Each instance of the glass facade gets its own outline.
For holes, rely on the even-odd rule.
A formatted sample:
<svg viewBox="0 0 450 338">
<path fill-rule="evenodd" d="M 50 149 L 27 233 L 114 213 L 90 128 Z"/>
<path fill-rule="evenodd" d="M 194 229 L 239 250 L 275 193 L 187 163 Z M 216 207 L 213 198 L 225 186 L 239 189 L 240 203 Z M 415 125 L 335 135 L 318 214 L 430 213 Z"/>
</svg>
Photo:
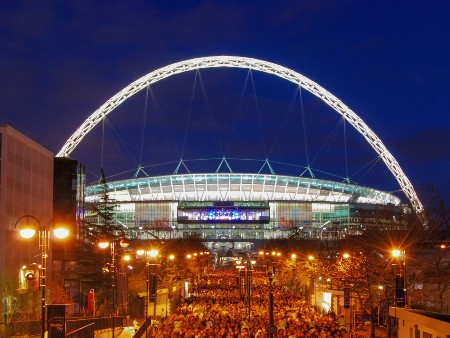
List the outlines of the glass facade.
<svg viewBox="0 0 450 338">
<path fill-rule="evenodd" d="M 404 218 L 405 211 L 403 206 L 355 204 L 345 203 L 306 202 L 271 201 L 267 202 L 226 202 L 212 201 L 208 202 L 164 201 L 159 201 L 147 202 L 114 202 L 114 221 L 127 229 L 129 237 L 142 239 L 155 238 L 187 238 L 192 237 L 199 238 L 205 241 L 249 241 L 253 240 L 298 237 L 308 239 L 339 239 L 349 235 L 358 235 L 367 227 L 383 229 L 406 227 L 406 222 Z M 87 203 L 87 221 L 94 221 L 94 216 L 91 211 L 93 203 Z M 255 218 L 249 220 L 248 215 Z M 260 220 L 265 217 L 264 221 Z"/>
</svg>

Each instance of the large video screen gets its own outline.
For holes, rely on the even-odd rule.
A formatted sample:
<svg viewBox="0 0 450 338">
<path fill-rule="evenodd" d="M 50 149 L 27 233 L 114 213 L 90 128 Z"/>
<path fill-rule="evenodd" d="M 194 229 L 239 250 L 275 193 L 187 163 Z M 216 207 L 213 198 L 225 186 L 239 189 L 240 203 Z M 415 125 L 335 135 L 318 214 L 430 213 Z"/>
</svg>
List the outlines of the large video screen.
<svg viewBox="0 0 450 338">
<path fill-rule="evenodd" d="M 178 207 L 177 219 L 178 223 L 183 223 L 187 224 L 191 223 L 269 223 L 270 215 L 269 210 L 269 206 L 259 204 L 255 205 L 248 204 L 246 205 L 229 205 L 229 202 L 228 205 L 222 205 L 218 204 L 214 205 L 206 205 L 204 206 L 184 204 Z"/>
</svg>

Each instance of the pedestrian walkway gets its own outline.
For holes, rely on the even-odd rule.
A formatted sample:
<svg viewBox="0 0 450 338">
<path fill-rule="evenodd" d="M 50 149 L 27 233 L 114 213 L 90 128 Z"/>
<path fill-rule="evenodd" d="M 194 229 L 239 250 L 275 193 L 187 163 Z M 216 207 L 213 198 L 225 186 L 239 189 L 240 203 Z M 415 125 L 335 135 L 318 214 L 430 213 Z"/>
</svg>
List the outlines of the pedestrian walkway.
<svg viewBox="0 0 450 338">
<path fill-rule="evenodd" d="M 117 328 L 115 331 L 115 338 L 126 338 L 133 337 L 135 332 L 133 326 L 127 326 L 129 327 Z M 112 338 L 112 334 L 111 330 L 104 330 L 106 331 L 98 332 L 100 331 L 95 332 L 94 337 L 97 338 Z"/>
<path fill-rule="evenodd" d="M 118 337 L 120 338 L 124 338 L 133 337 L 135 332 L 134 328 L 133 326 L 124 327 L 124 328 L 122 332 Z"/>
</svg>

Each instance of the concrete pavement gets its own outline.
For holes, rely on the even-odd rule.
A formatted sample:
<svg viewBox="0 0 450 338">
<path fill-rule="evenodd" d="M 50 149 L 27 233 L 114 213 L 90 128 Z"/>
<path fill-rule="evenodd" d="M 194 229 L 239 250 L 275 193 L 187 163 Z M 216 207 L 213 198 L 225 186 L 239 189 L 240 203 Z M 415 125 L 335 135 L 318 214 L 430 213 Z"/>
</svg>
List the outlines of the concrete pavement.
<svg viewBox="0 0 450 338">
<path fill-rule="evenodd" d="M 135 332 L 135 331 L 133 326 L 125 327 L 124 328 L 122 332 L 118 337 L 120 338 L 124 338 L 133 337 L 133 336 Z"/>
<path fill-rule="evenodd" d="M 133 326 L 127 326 L 129 327 L 117 328 L 115 331 L 115 338 L 128 338 L 133 337 L 135 332 Z M 94 337 L 97 338 L 112 338 L 112 331 L 110 330 L 106 330 L 99 332 L 100 331 L 95 332 Z"/>
</svg>

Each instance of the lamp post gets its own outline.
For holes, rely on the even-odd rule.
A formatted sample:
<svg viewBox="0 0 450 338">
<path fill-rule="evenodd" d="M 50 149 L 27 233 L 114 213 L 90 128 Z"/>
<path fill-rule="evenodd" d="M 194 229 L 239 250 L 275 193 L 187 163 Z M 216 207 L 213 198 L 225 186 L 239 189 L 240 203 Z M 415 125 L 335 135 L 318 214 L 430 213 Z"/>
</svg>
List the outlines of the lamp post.
<svg viewBox="0 0 450 338">
<path fill-rule="evenodd" d="M 248 314 L 248 321 L 252 320 L 251 319 L 251 303 L 252 285 L 252 278 L 253 270 L 251 266 L 246 272 L 247 272 L 247 296 Z"/>
<path fill-rule="evenodd" d="M 276 327 L 274 323 L 274 318 L 273 309 L 274 311 L 273 305 L 274 307 L 273 300 L 273 283 L 272 285 L 273 279 L 273 273 L 270 271 L 266 273 L 269 280 L 269 323 L 267 331 L 268 332 L 268 336 L 269 338 L 273 338 L 276 333 Z"/>
<path fill-rule="evenodd" d="M 275 269 L 274 262 L 281 257 L 281 252 L 275 251 L 265 252 L 267 251 L 259 251 L 258 254 L 263 260 L 265 256 L 266 264 L 266 272 L 267 274 L 270 270 L 268 269 L 271 267 L 272 274 L 274 277 L 275 273 Z M 269 263 L 271 263 L 271 266 L 269 266 Z"/>
<path fill-rule="evenodd" d="M 190 281 L 195 285 L 200 280 L 201 276 L 205 274 L 209 259 L 209 251 L 198 252 L 190 253 L 186 254 L 186 259 L 187 269 L 190 274 Z"/>
<path fill-rule="evenodd" d="M 381 307 L 382 295 L 381 297 L 382 292 L 384 289 L 383 285 L 379 285 L 378 288 L 379 292 L 379 296 L 378 311 L 377 322 L 379 328 L 380 325 L 380 313 Z"/>
<path fill-rule="evenodd" d="M 128 253 L 122 256 L 121 263 L 118 273 L 118 286 L 122 285 L 122 288 L 119 287 L 119 292 L 118 294 L 120 303 L 119 313 L 126 316 L 127 319 L 128 317 L 128 270 L 132 269 L 132 266 L 130 265 L 131 257 Z M 128 323 L 128 318 L 127 322 Z"/>
<path fill-rule="evenodd" d="M 274 264 L 273 260 L 277 259 L 281 257 L 281 252 L 273 251 L 269 252 L 259 251 L 259 255 L 261 258 L 266 257 L 266 270 L 267 276 L 269 280 L 269 324 L 267 330 L 269 338 L 273 338 L 276 333 L 276 327 L 274 323 L 274 317 L 273 313 L 274 309 L 273 298 L 273 288 L 274 268 Z M 269 268 L 269 260 L 271 264 L 272 269 L 270 272 Z"/>
<path fill-rule="evenodd" d="M 316 294 L 316 282 L 315 263 L 316 263 L 315 258 L 312 254 L 309 254 L 306 261 L 305 262 L 306 268 L 311 271 L 315 271 L 310 275 L 309 286 L 309 300 L 311 304 L 313 299 L 314 301 L 314 305 L 318 304 L 317 303 Z"/>
<path fill-rule="evenodd" d="M 107 241 L 109 240 L 104 240 L 98 243 L 98 244 L 101 249 L 105 249 L 110 247 L 110 252 L 111 262 L 109 267 L 105 266 L 102 270 L 103 274 L 107 274 L 111 273 L 112 289 L 112 337 L 114 338 L 115 332 L 115 304 L 116 282 L 116 271 L 117 273 L 116 264 L 116 240 Z M 128 247 L 129 243 L 126 239 L 121 239 L 117 241 L 119 242 L 120 247 L 124 248 Z"/>
<path fill-rule="evenodd" d="M 148 251 L 142 249 L 137 251 L 138 256 L 144 255 L 145 260 L 146 264 L 146 288 L 145 311 L 145 315 L 146 321 L 148 324 L 149 316 L 149 312 L 148 308 L 149 308 L 150 301 L 154 301 L 153 314 L 154 316 L 156 313 L 156 308 L 157 286 L 157 278 L 156 274 L 157 266 L 156 260 L 159 254 L 158 250 L 153 249 Z M 148 335 L 148 327 L 146 330 L 146 338 Z"/>
<path fill-rule="evenodd" d="M 252 290 L 252 286 L 253 280 L 252 282 L 253 272 L 253 267 L 256 263 L 257 262 L 253 260 L 252 261 L 250 256 L 247 252 L 247 260 L 246 277 L 247 295 L 248 315 L 248 321 L 252 320 L 251 319 L 251 302 Z"/>
<path fill-rule="evenodd" d="M 249 253 L 245 261 L 237 260 L 235 261 L 238 272 L 239 289 L 241 300 L 246 300 L 247 306 L 247 313 L 248 321 L 252 320 L 251 319 L 251 301 L 252 287 L 253 265 L 256 264 L 256 261 L 251 260 Z"/>
<path fill-rule="evenodd" d="M 407 300 L 406 277 L 406 272 L 405 251 L 398 249 L 393 249 L 391 253 L 393 258 L 395 262 L 394 264 L 395 274 L 395 306 L 398 307 L 403 307 L 401 308 L 407 307 Z"/>
<path fill-rule="evenodd" d="M 345 282 L 344 295 L 344 313 L 346 309 L 349 313 L 349 317 L 350 327 L 350 331 L 356 329 L 355 314 L 356 314 L 355 307 L 353 299 L 353 288 L 354 284 L 351 279 L 348 275 L 348 269 L 351 265 L 351 255 L 345 251 L 342 255 L 342 260 L 340 260 L 338 265 L 339 269 L 343 275 L 348 277 L 343 281 Z"/>
<path fill-rule="evenodd" d="M 27 239 L 32 238 L 38 230 L 40 254 L 41 256 L 41 265 L 39 271 L 39 287 L 41 290 L 41 337 L 45 337 L 46 327 L 46 275 L 48 251 L 50 246 L 50 237 L 51 235 L 50 230 L 53 224 L 53 220 L 43 227 L 37 218 L 31 215 L 24 215 L 17 220 L 14 227 L 19 229 L 20 236 Z M 62 227 L 53 227 L 53 233 L 57 238 L 62 239 L 66 238 L 69 234 L 69 229 Z"/>
</svg>

